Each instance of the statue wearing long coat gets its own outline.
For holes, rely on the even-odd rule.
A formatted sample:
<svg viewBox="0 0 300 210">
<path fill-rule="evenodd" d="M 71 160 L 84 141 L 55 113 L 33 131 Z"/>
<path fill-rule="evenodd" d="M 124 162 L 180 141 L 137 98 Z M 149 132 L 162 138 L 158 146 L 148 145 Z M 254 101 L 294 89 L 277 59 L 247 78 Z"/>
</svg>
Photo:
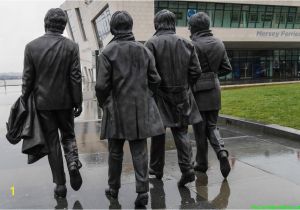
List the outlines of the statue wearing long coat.
<svg viewBox="0 0 300 210">
<path fill-rule="evenodd" d="M 201 65 L 202 71 L 204 74 L 208 72 L 213 72 L 217 75 L 215 78 L 215 88 L 208 90 L 196 92 L 194 94 L 198 107 L 199 111 L 221 110 L 221 92 L 220 83 L 218 77 L 224 76 L 230 73 L 232 70 L 223 42 L 217 38 L 213 36 L 209 30 L 207 31 L 201 31 L 193 34 L 191 38 L 193 43 L 196 48 L 199 60 Z"/>
<path fill-rule="evenodd" d="M 101 139 L 125 139 L 130 140 L 143 139 L 162 134 L 165 132 L 159 111 L 153 97 L 153 93 L 160 82 L 160 78 L 155 67 L 155 61 L 151 52 L 140 43 L 135 41 L 133 35 L 128 35 L 123 37 L 119 37 L 111 42 L 103 51 L 98 58 L 98 73 L 96 87 L 96 93 L 99 103 L 103 110 L 103 115 L 101 133 Z M 132 62 L 132 57 L 138 58 Z"/>
<path fill-rule="evenodd" d="M 201 117 L 192 93 L 190 87 L 201 75 L 201 69 L 194 46 L 187 40 L 176 35 L 174 31 L 170 30 L 160 30 L 153 37 L 146 42 L 146 46 L 153 54 L 156 60 L 157 70 L 162 79 L 156 99 L 158 107 L 164 123 L 165 127 L 177 127 L 191 125 L 201 121 Z M 178 56 L 178 51 L 180 51 L 180 56 Z"/>
</svg>

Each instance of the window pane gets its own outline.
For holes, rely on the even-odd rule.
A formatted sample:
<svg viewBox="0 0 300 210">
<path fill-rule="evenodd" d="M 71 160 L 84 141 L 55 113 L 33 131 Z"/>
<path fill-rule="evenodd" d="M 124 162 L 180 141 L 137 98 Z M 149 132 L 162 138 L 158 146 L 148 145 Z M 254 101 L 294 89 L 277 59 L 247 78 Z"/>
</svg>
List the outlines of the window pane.
<svg viewBox="0 0 300 210">
<path fill-rule="evenodd" d="M 198 11 L 205 11 L 206 9 L 206 3 L 198 3 Z"/>
<path fill-rule="evenodd" d="M 263 15 L 262 14 L 262 19 L 264 22 L 264 28 L 271 28 L 271 25 L 273 17 L 273 13 L 268 12 L 266 13 Z"/>
<path fill-rule="evenodd" d="M 231 22 L 231 16 L 232 12 L 230 11 L 224 11 L 223 23 L 223 27 L 228 27 L 229 29 Z"/>
<path fill-rule="evenodd" d="M 261 5 L 259 6 L 258 7 L 258 11 L 263 12 L 265 12 L 266 7 L 262 5 Z"/>
<path fill-rule="evenodd" d="M 258 16 L 257 12 L 252 12 L 250 13 L 249 14 L 249 18 L 248 27 L 250 28 L 254 28 L 256 23 L 257 21 L 258 23 Z"/>
<path fill-rule="evenodd" d="M 164 1 L 160 1 L 159 3 L 159 7 L 166 8 L 168 7 L 168 2 Z"/>
<path fill-rule="evenodd" d="M 272 28 L 278 28 L 279 27 L 280 17 L 280 13 L 275 13 L 273 16 L 272 24 Z"/>
<path fill-rule="evenodd" d="M 235 28 L 239 28 L 240 16 L 240 11 L 233 11 L 232 14 L 232 20 L 231 27 Z"/>
<path fill-rule="evenodd" d="M 246 11 L 242 11 L 241 16 L 240 27 L 243 28 L 247 28 L 248 18 L 248 12 Z"/>
<path fill-rule="evenodd" d="M 211 26 L 214 27 L 214 11 L 213 10 L 209 10 L 204 12 L 210 17 L 211 21 Z"/>
<path fill-rule="evenodd" d="M 223 15 L 223 11 L 221 10 L 216 10 L 215 15 L 214 23 L 214 27 L 221 27 L 222 25 Z"/>
<path fill-rule="evenodd" d="M 195 3 L 189 3 L 188 6 L 188 8 L 193 9 L 197 9 L 197 4 Z"/>
<path fill-rule="evenodd" d="M 207 9 L 210 10 L 214 10 L 215 8 L 215 4 L 213 3 L 207 3 Z"/>
<path fill-rule="evenodd" d="M 297 14 L 293 13 L 290 12 L 287 17 L 287 23 L 286 27 L 290 29 L 292 29 L 294 25 L 295 19 L 295 15 Z"/>
<path fill-rule="evenodd" d="M 225 10 L 232 10 L 233 9 L 233 5 L 231 4 L 225 4 Z"/>
<path fill-rule="evenodd" d="M 110 26 L 109 24 L 111 17 L 109 8 L 108 8 L 103 12 L 95 19 L 94 23 L 96 27 L 97 37 L 98 37 L 102 40 L 105 39 L 110 32 Z"/>
<path fill-rule="evenodd" d="M 177 19 L 177 25 L 180 26 L 186 26 L 187 24 L 186 20 L 187 16 L 187 9 L 180 9 L 182 8 L 178 9 L 178 11 L 176 15 Z"/>
<path fill-rule="evenodd" d="M 279 28 L 285 28 L 286 26 L 287 13 L 281 13 L 280 17 L 280 21 Z"/>
<path fill-rule="evenodd" d="M 295 19 L 295 23 L 294 28 L 296 29 L 300 29 L 300 11 L 298 14 L 297 12 Z"/>
<path fill-rule="evenodd" d="M 216 9 L 219 10 L 223 10 L 224 8 L 224 4 L 216 4 Z"/>
<path fill-rule="evenodd" d="M 250 8 L 251 13 L 252 12 L 256 12 L 258 8 L 257 7 L 259 6 L 255 5 L 251 5 Z"/>
<path fill-rule="evenodd" d="M 187 8 L 187 2 L 179 2 L 179 8 Z"/>
<path fill-rule="evenodd" d="M 176 1 L 170 1 L 169 4 L 169 8 L 176 8 L 177 10 L 178 6 L 178 2 Z"/>
<path fill-rule="evenodd" d="M 264 20 L 263 22 L 264 18 L 263 20 L 264 17 L 262 17 L 266 14 L 263 12 L 259 12 L 258 17 L 256 24 L 256 28 L 263 28 Z"/>
<path fill-rule="evenodd" d="M 187 14 L 190 9 L 196 12 L 205 12 L 210 16 L 211 20 L 211 27 L 216 27 L 248 28 L 286 28 L 290 29 L 294 28 L 299 29 L 300 27 L 300 7 L 261 5 L 249 4 L 245 3 L 246 4 L 225 3 L 201 2 L 191 1 L 163 1 L 155 0 L 155 10 L 156 12 L 163 9 L 168 9 L 172 11 L 176 14 L 177 18 L 177 26 L 187 26 Z"/>
</svg>

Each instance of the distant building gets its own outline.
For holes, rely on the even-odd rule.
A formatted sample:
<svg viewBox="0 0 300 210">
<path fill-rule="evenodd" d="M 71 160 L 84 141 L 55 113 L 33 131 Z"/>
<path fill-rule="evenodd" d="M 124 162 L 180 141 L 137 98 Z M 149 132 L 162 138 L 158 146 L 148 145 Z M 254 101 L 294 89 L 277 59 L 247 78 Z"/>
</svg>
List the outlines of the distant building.
<svg viewBox="0 0 300 210">
<path fill-rule="evenodd" d="M 300 1 L 256 0 L 247 1 L 243 0 L 221 0 L 167 1 L 142 0 L 138 1 L 126 0 L 128 1 L 103 1 L 84 0 L 80 1 L 65 1 L 60 7 L 66 11 L 69 21 L 67 30 L 70 37 L 80 45 L 81 61 L 84 72 L 88 72 L 87 76 L 95 75 L 95 71 L 91 73 L 95 66 L 95 51 L 99 50 L 109 42 L 111 38 L 109 23 L 112 14 L 118 10 L 126 10 L 131 14 L 134 20 L 134 27 L 133 31 L 137 40 L 143 42 L 149 39 L 154 33 L 153 19 L 156 12 L 163 9 L 168 9 L 174 12 L 177 17 L 177 34 L 189 39 L 189 33 L 187 23 L 189 17 L 199 11 L 206 12 L 211 18 L 211 26 L 214 34 L 221 39 L 225 43 L 233 69 L 233 73 L 222 78 L 223 82 L 235 83 L 280 80 L 294 80 L 300 78 Z"/>
</svg>

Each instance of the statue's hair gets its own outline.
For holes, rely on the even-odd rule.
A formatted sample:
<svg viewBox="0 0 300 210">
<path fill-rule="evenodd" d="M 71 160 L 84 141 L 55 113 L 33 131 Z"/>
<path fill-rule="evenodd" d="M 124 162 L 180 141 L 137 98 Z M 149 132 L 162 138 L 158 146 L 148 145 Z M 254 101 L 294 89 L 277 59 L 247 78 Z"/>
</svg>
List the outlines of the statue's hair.
<svg viewBox="0 0 300 210">
<path fill-rule="evenodd" d="M 112 15 L 110 23 L 110 30 L 113 36 L 114 35 L 128 33 L 132 32 L 133 22 L 133 20 L 130 14 L 126 11 L 117 11 Z"/>
<path fill-rule="evenodd" d="M 156 30 L 171 30 L 175 31 L 176 19 L 176 17 L 174 13 L 168 10 L 164 9 L 156 13 L 154 20 L 155 31 Z"/>
<path fill-rule="evenodd" d="M 188 21 L 190 28 L 191 32 L 194 33 L 198 31 L 208 30 L 210 27 L 210 18 L 206 13 L 202 12 L 199 12 L 194 15 L 190 17 L 189 22 Z"/>
<path fill-rule="evenodd" d="M 65 13 L 62 9 L 58 8 L 51 8 L 46 14 L 44 20 L 44 24 L 46 32 L 48 29 L 49 31 L 63 33 L 67 23 L 67 17 Z"/>
</svg>

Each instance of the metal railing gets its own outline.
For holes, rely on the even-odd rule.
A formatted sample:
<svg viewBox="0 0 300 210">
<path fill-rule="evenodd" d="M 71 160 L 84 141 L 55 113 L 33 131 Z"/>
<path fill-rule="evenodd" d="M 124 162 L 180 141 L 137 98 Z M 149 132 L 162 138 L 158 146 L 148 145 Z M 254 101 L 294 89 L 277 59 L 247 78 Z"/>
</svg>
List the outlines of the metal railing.
<svg viewBox="0 0 300 210">
<path fill-rule="evenodd" d="M 22 84 L 22 80 L 20 79 L 15 79 L 9 80 L 1 79 L 0 82 L 0 89 L 2 86 L 5 90 L 5 92 L 7 92 L 7 88 L 10 87 L 17 86 L 21 86 Z"/>
</svg>

